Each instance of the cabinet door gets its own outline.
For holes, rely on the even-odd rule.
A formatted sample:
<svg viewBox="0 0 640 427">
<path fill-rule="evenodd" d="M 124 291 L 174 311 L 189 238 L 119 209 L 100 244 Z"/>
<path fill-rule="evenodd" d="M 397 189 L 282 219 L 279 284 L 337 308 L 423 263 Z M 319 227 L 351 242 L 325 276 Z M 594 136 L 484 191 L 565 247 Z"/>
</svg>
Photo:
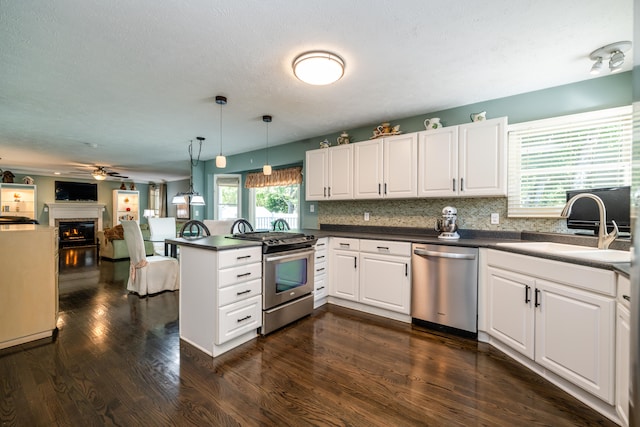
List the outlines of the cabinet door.
<svg viewBox="0 0 640 427">
<path fill-rule="evenodd" d="M 629 422 L 629 382 L 630 360 L 629 354 L 630 352 L 630 313 L 628 309 L 618 302 L 617 307 L 616 334 L 616 409 L 623 426 L 628 426 Z"/>
<path fill-rule="evenodd" d="M 330 295 L 337 297 L 354 301 L 358 301 L 358 281 L 359 275 L 358 264 L 359 260 L 358 252 L 352 251 L 333 250 L 331 255 L 330 272 L 331 277 L 330 284 Z"/>
<path fill-rule="evenodd" d="M 361 142 L 354 145 L 354 198 L 359 199 L 371 199 L 383 197 L 383 140 L 375 140 L 373 141 Z"/>
<path fill-rule="evenodd" d="M 536 309 L 536 340 L 535 361 L 545 367 L 610 404 L 614 404 L 614 355 L 615 299 L 546 281 L 537 279 L 536 283 L 539 305 Z"/>
<path fill-rule="evenodd" d="M 454 126 L 418 133 L 418 197 L 425 197 L 453 196 L 457 194 L 458 184 L 457 180 L 458 172 L 458 127 Z"/>
<path fill-rule="evenodd" d="M 526 276 L 488 266 L 487 296 L 487 325 L 488 333 L 493 337 L 530 358 L 534 359 L 534 317 L 535 313 L 531 306 L 534 292 L 535 280 Z"/>
<path fill-rule="evenodd" d="M 396 136 L 384 139 L 383 144 L 384 149 L 383 158 L 383 168 L 384 180 L 382 192 L 384 197 L 393 198 L 403 198 L 416 197 L 417 193 L 417 133 Z"/>
<path fill-rule="evenodd" d="M 328 188 L 327 192 L 329 199 L 335 200 L 342 199 L 351 199 L 353 196 L 353 144 L 348 144 L 329 148 L 329 157 Z"/>
<path fill-rule="evenodd" d="M 305 184 L 306 200 L 322 200 L 327 197 L 328 169 L 328 149 L 320 149 L 316 150 L 311 150 L 306 152 L 305 169 Z"/>
<path fill-rule="evenodd" d="M 361 264 L 360 273 L 360 302 L 405 314 L 410 314 L 410 283 L 409 266 L 410 258 L 364 253 L 360 253 Z"/>
<path fill-rule="evenodd" d="M 507 186 L 507 164 L 506 160 L 507 148 L 507 139 L 506 135 L 507 117 L 483 121 L 459 126 L 459 196 L 506 196 Z"/>
</svg>

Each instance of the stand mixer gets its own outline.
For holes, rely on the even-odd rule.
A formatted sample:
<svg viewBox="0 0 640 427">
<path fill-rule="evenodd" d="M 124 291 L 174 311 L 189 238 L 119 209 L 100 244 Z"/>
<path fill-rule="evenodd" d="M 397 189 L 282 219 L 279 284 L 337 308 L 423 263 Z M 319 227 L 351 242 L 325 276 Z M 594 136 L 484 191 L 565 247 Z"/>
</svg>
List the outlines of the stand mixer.
<svg viewBox="0 0 640 427">
<path fill-rule="evenodd" d="M 442 239 L 454 240 L 460 238 L 460 236 L 457 232 L 458 227 L 456 223 L 457 221 L 457 210 L 455 207 L 447 206 L 442 209 L 442 218 L 438 218 L 436 221 L 435 230 L 442 232 L 437 238 Z"/>
</svg>

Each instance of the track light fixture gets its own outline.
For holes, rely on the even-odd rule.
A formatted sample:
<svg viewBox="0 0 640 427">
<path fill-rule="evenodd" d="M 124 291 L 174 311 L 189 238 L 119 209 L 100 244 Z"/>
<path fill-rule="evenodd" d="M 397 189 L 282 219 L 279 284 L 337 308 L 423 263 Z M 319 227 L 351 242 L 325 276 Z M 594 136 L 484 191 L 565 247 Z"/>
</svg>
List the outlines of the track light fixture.
<svg viewBox="0 0 640 427">
<path fill-rule="evenodd" d="M 599 75 L 602 71 L 603 65 L 603 61 L 609 59 L 609 68 L 612 73 L 621 71 L 625 57 L 624 52 L 628 51 L 631 47 L 631 41 L 621 41 L 614 43 L 599 48 L 593 51 L 590 55 L 590 59 L 595 62 L 592 67 L 590 73 L 594 75 Z"/>
</svg>

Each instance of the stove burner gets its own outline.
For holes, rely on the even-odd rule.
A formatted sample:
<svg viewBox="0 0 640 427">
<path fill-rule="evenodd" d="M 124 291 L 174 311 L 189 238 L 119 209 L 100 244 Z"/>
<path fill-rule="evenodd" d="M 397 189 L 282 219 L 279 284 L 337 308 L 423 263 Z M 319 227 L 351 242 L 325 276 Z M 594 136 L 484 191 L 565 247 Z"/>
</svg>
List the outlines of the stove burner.
<svg viewBox="0 0 640 427">
<path fill-rule="evenodd" d="M 263 253 L 267 253 L 278 252 L 302 248 L 313 246 L 317 240 L 315 236 L 302 233 L 274 231 L 259 231 L 257 232 L 238 233 L 226 237 L 236 239 L 262 242 L 263 246 Z"/>
</svg>

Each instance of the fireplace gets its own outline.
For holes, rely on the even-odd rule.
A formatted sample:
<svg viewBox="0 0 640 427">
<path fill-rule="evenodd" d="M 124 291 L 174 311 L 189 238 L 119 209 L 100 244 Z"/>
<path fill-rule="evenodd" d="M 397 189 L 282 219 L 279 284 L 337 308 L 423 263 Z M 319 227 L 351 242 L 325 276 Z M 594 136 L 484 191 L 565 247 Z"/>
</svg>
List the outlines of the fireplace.
<svg viewBox="0 0 640 427">
<path fill-rule="evenodd" d="M 77 220 L 57 220 L 58 223 L 60 248 L 68 247 L 87 246 L 91 246 L 96 244 L 95 234 L 96 224 L 94 220 L 88 219 L 81 219 Z"/>
</svg>

